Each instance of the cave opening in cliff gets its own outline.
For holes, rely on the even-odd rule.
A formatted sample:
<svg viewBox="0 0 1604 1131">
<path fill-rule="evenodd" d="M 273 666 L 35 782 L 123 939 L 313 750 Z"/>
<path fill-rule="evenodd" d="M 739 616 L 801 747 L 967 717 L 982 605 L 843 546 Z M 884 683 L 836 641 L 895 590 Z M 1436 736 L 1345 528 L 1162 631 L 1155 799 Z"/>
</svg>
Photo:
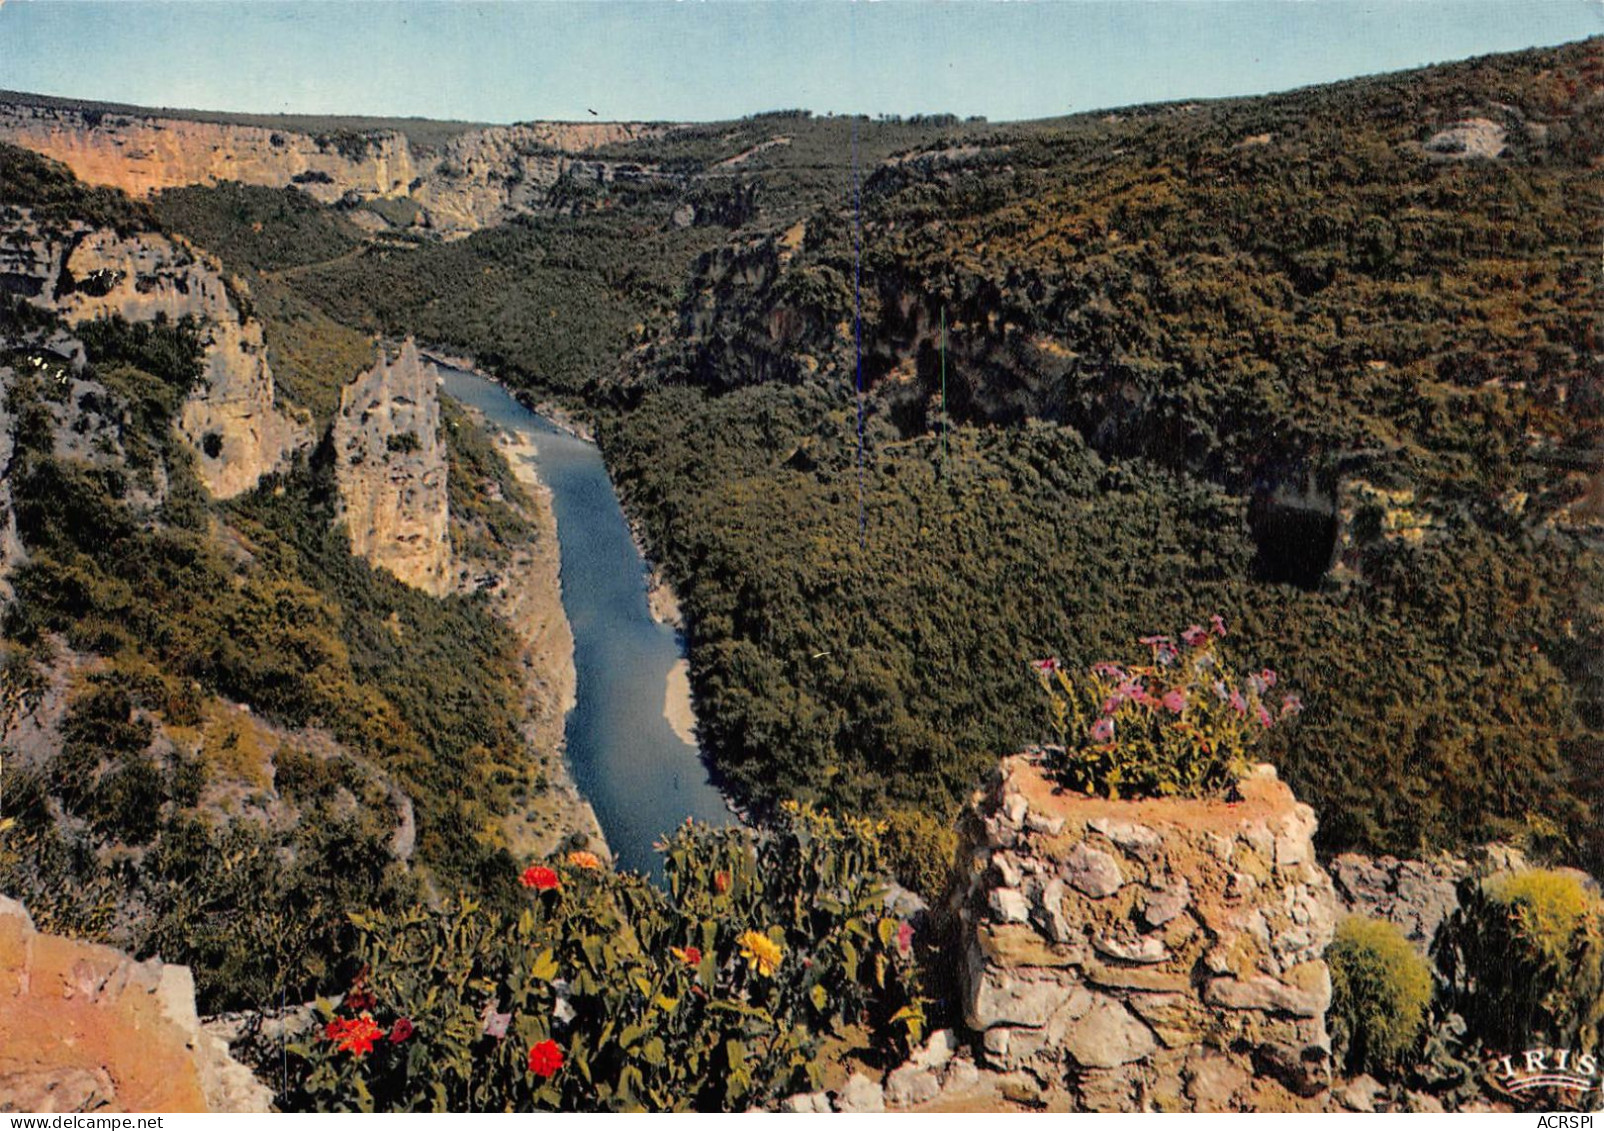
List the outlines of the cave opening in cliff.
<svg viewBox="0 0 1604 1131">
<path fill-rule="evenodd" d="M 1338 531 L 1338 519 L 1333 507 L 1299 498 L 1292 499 L 1276 496 L 1262 496 L 1255 499 L 1249 510 L 1249 526 L 1257 551 L 1253 564 L 1254 577 L 1267 582 L 1292 584 L 1306 590 L 1317 589 L 1334 560 Z"/>
</svg>

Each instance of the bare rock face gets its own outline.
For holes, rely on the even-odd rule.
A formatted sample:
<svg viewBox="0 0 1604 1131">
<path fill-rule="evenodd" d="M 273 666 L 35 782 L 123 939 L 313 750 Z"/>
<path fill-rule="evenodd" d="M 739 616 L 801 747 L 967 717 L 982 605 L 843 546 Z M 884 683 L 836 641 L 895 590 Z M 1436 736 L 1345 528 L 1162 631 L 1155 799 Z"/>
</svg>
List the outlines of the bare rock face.
<svg viewBox="0 0 1604 1131">
<path fill-rule="evenodd" d="M 13 104 L 0 106 L 0 138 L 65 163 L 81 181 L 118 188 L 135 197 L 169 188 L 232 181 L 269 186 L 295 185 L 325 204 L 336 202 L 348 192 L 370 197 L 403 195 L 417 174 L 405 136 L 389 130 L 354 135 L 319 138 L 302 133 L 249 126 L 134 115 L 105 114 L 50 107 Z"/>
<path fill-rule="evenodd" d="M 178 427 L 196 452 L 196 470 L 215 497 L 228 498 L 254 487 L 262 475 L 278 467 L 292 450 L 309 442 L 309 433 L 275 405 L 275 388 L 259 323 L 242 313 L 216 261 L 183 243 L 152 232 L 122 237 L 112 230 L 75 227 L 64 233 L 43 233 L 25 212 L 8 226 L 9 247 L 0 267 L 34 303 L 50 308 L 70 323 L 116 315 L 130 322 L 195 320 L 203 347 L 204 377 L 184 401 Z"/>
<path fill-rule="evenodd" d="M 276 468 L 290 451 L 309 442 L 307 431 L 280 411 L 274 402 L 275 389 L 259 322 L 242 316 L 216 264 L 188 247 L 151 233 L 125 239 L 101 229 L 86 235 L 72 250 L 65 265 L 74 280 L 96 280 L 101 284 L 90 291 L 80 287 L 57 299 L 56 308 L 72 321 L 117 313 L 130 321 L 149 321 L 163 315 L 172 322 L 189 316 L 200 322 L 204 352 L 205 378 L 185 401 L 178 426 L 197 453 L 197 468 L 204 483 L 215 497 L 228 498 L 254 487 L 262 475 Z"/>
<path fill-rule="evenodd" d="M 0 105 L 0 139 L 64 162 L 80 180 L 141 196 L 168 188 L 232 181 L 277 188 L 294 186 L 323 203 L 409 198 L 420 204 L 423 226 L 449 236 L 459 236 L 544 205 L 548 190 L 567 174 L 604 181 L 655 176 L 657 171 L 629 163 L 587 160 L 581 155 L 600 146 L 656 136 L 675 127 L 641 123 L 527 123 L 468 131 L 451 139 L 439 153 L 413 149 L 406 135 L 387 129 L 317 136 L 291 130 L 20 104 Z M 352 214 L 373 228 L 388 226 L 369 211 Z"/>
<path fill-rule="evenodd" d="M 39 933 L 21 905 L 0 896 L 0 1109 L 50 1113 L 92 1110 L 99 1112 L 268 1112 L 273 1093 L 230 1057 L 225 1043 L 203 1032 L 196 1014 L 193 979 L 188 968 L 154 960 L 138 963 L 114 949 Z"/>
<path fill-rule="evenodd" d="M 1387 856 L 1372 858 L 1350 852 L 1333 858 L 1328 865 L 1339 901 L 1345 911 L 1372 919 L 1391 921 L 1424 953 L 1429 947 L 1442 923 L 1459 908 L 1457 885 L 1477 870 L 1468 860 L 1446 856 L 1431 861 L 1403 860 Z"/>
<path fill-rule="evenodd" d="M 442 232 L 464 234 L 542 206 L 549 188 L 569 174 L 606 183 L 622 177 L 654 175 L 653 171 L 631 165 L 585 159 L 577 155 L 600 146 L 658 136 L 672 127 L 639 123 L 530 123 L 472 131 L 450 139 L 439 159 L 410 193 L 423 209 L 429 226 Z"/>
<path fill-rule="evenodd" d="M 1238 787 L 1242 799 L 1114 802 L 1061 792 L 1032 757 L 1005 759 L 991 783 L 977 795 L 963 834 L 970 879 L 955 899 L 966 955 L 962 974 L 967 1022 L 996 1072 L 1028 1072 L 1049 1094 L 1066 1093 L 1072 1105 L 1085 1110 L 1238 1110 L 1315 1108 L 1330 1081 L 1330 1046 L 1324 1018 L 1332 992 L 1324 956 L 1338 913 L 1331 880 L 1313 858 L 1314 815 L 1265 766 Z"/>
<path fill-rule="evenodd" d="M 353 552 L 410 585 L 439 597 L 450 588 L 450 557 L 446 451 L 439 434 L 438 371 L 422 359 L 410 338 L 393 361 L 384 360 L 343 390 L 334 430 L 341 517 L 349 531 Z"/>
</svg>

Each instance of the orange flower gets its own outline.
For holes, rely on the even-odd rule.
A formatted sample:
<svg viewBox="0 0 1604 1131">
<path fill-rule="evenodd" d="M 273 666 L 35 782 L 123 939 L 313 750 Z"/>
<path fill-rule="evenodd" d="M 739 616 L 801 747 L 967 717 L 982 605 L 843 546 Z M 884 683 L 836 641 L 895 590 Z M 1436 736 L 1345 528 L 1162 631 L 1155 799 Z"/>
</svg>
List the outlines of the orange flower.
<svg viewBox="0 0 1604 1131">
<path fill-rule="evenodd" d="M 715 891 L 719 894 L 724 894 L 729 891 L 731 884 L 731 877 L 729 872 L 721 870 L 715 873 L 714 880 L 714 885 Z"/>
<path fill-rule="evenodd" d="M 375 1024 L 370 1014 L 365 1013 L 356 1019 L 337 1019 L 329 1023 L 325 1030 L 325 1037 L 336 1044 L 338 1050 L 359 1057 L 372 1051 L 374 1040 L 384 1035 L 384 1030 Z"/>
<path fill-rule="evenodd" d="M 564 1060 L 563 1053 L 555 1041 L 549 1039 L 531 1047 L 528 1058 L 528 1071 L 544 1078 L 548 1078 L 555 1074 L 562 1065 Z"/>
<path fill-rule="evenodd" d="M 698 966 L 702 960 L 702 952 L 698 947 L 690 946 L 685 948 L 671 947 L 670 952 L 673 956 L 689 966 Z"/>
<path fill-rule="evenodd" d="M 523 886 L 543 891 L 560 889 L 560 878 L 554 870 L 548 867 L 537 865 L 531 865 L 521 874 L 520 881 Z"/>
<path fill-rule="evenodd" d="M 569 853 L 566 860 L 571 866 L 588 870 L 600 870 L 602 866 L 598 857 L 589 851 L 577 850 Z"/>
</svg>

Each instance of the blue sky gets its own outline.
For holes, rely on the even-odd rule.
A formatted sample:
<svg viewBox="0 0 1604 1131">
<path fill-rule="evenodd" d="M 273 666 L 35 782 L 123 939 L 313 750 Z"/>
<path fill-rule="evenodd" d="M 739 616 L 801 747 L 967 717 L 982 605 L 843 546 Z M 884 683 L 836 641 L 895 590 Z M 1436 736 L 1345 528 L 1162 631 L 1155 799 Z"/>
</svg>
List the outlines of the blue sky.
<svg viewBox="0 0 1604 1131">
<path fill-rule="evenodd" d="M 446 0 L 186 0 L 0 0 L 0 87 L 146 105 L 260 112 L 355 113 L 497 121 L 586 118 L 704 121 L 793 106 L 823 112 L 982 114 L 996 120 L 1038 117 L 1147 101 L 1259 93 L 1604 33 L 1604 0 L 1057 0 L 1053 2 L 777 0 L 527 0 L 487 4 Z"/>
</svg>

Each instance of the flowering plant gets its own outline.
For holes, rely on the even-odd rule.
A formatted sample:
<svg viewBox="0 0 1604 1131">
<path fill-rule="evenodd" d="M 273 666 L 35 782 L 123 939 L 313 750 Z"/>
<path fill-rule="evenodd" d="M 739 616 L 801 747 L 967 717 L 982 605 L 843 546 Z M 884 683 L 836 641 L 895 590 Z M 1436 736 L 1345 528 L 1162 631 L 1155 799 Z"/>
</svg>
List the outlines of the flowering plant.
<svg viewBox="0 0 1604 1131">
<path fill-rule="evenodd" d="M 1227 634 L 1224 619 L 1215 614 L 1208 627 L 1192 624 L 1176 640 L 1164 635 L 1149 635 L 1139 642 L 1149 650 L 1146 664 L 1096 663 L 1086 674 L 1072 678 L 1057 659 L 1038 660 L 1032 665 L 1049 697 L 1050 721 L 1059 739 L 1058 770 L 1066 785 L 1081 791 L 1115 798 L 1139 796 L 1202 796 L 1224 791 L 1247 771 L 1247 753 L 1262 733 L 1303 710 L 1297 694 L 1274 691 L 1281 680 L 1269 667 L 1239 678 L 1217 643 Z"/>
<path fill-rule="evenodd" d="M 287 1044 L 278 1063 L 286 1083 L 280 1107 L 323 1110 L 742 1110 L 823 1085 L 818 1050 L 829 1037 L 866 1030 L 878 1054 L 897 1061 L 923 1038 L 924 1015 L 915 962 L 916 926 L 887 910 L 877 823 L 786 803 L 762 833 L 689 824 L 663 838 L 666 891 L 635 875 L 613 872 L 594 854 L 578 850 L 505 874 L 520 909 L 513 916 L 461 898 L 392 915 L 349 916 L 356 938 L 351 989 L 339 1003 L 319 1002 L 325 1025 Z"/>
</svg>

